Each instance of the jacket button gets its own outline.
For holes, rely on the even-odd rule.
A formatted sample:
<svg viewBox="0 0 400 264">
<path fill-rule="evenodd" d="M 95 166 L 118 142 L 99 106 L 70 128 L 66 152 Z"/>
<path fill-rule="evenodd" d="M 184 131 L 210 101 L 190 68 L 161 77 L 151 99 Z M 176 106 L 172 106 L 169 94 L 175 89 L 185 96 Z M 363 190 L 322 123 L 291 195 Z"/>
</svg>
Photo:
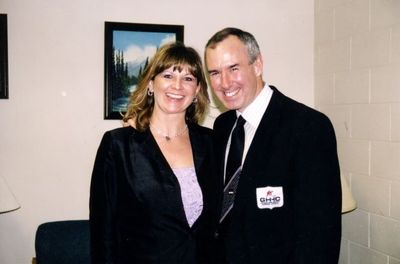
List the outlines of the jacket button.
<svg viewBox="0 0 400 264">
<path fill-rule="evenodd" d="M 218 239 L 219 237 L 219 233 L 217 230 L 214 234 L 214 238 Z"/>
</svg>

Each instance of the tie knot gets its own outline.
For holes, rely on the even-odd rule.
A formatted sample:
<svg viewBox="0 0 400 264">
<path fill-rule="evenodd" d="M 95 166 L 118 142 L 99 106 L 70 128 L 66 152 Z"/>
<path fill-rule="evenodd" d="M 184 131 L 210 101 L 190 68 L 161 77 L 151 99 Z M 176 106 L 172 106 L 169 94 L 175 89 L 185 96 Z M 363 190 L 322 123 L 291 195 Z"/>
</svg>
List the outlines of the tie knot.
<svg viewBox="0 0 400 264">
<path fill-rule="evenodd" d="M 236 125 L 237 127 L 244 126 L 244 125 L 246 122 L 246 121 L 242 116 L 241 114 L 237 119 Z"/>
</svg>

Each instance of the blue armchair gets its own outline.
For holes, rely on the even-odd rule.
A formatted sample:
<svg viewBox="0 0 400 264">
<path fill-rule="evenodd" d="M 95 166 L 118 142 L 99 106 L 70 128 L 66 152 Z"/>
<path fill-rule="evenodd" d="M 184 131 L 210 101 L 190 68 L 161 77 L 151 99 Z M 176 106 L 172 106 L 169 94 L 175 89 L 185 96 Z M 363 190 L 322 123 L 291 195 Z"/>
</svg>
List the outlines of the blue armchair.
<svg viewBox="0 0 400 264">
<path fill-rule="evenodd" d="M 32 263 L 43 264 L 72 264 L 70 263 L 90 264 L 90 235 L 89 220 L 67 220 L 65 221 L 59 221 L 43 223 L 38 228 L 36 232 L 35 242 L 36 258 L 33 259 Z"/>
</svg>

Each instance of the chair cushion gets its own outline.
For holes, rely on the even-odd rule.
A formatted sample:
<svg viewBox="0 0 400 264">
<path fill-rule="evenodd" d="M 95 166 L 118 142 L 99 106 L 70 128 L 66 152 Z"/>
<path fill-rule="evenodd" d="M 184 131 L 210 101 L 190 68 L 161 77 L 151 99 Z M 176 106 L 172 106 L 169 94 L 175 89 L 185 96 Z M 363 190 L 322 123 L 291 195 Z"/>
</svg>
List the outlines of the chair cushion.
<svg viewBox="0 0 400 264">
<path fill-rule="evenodd" d="M 68 220 L 64 221 L 49 222 L 39 225 L 36 233 L 35 244 L 37 264 L 61 264 L 82 263 L 80 264 L 90 263 L 90 237 L 89 220 Z"/>
</svg>

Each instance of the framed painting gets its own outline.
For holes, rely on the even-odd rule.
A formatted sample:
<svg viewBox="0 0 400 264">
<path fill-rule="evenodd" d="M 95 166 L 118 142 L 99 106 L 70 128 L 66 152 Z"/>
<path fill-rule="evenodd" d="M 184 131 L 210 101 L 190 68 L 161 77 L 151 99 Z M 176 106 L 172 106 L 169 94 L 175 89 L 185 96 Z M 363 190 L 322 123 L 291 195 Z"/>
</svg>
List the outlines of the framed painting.
<svg viewBox="0 0 400 264">
<path fill-rule="evenodd" d="M 105 103 L 104 119 L 121 119 L 126 111 L 131 92 L 135 90 L 139 76 L 159 47 L 166 43 L 177 41 L 183 42 L 184 26 L 180 25 L 148 24 L 109 22 L 105 22 Z"/>
<path fill-rule="evenodd" d="M 7 22 L 7 14 L 0 14 L 0 99 L 7 99 L 9 98 L 8 89 L 8 43 Z"/>
</svg>

